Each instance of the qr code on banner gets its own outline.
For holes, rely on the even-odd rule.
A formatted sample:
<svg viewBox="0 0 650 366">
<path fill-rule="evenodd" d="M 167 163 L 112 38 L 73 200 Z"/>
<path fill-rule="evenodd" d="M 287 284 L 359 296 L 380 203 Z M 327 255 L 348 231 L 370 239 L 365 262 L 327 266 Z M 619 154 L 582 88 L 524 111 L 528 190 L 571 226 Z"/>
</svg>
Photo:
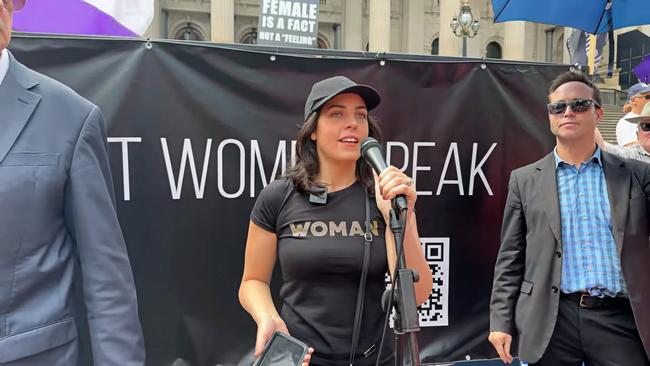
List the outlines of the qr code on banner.
<svg viewBox="0 0 650 366">
<path fill-rule="evenodd" d="M 448 237 L 421 237 L 420 240 L 426 259 L 431 269 L 433 278 L 433 287 L 432 292 L 429 297 L 419 308 L 419 319 L 421 327 L 449 326 L 448 310 L 449 288 L 449 266 L 450 252 L 449 245 L 450 241 Z M 393 327 L 393 316 L 391 316 L 391 327 Z M 387 276 L 387 283 L 390 284 L 390 277 Z"/>
</svg>

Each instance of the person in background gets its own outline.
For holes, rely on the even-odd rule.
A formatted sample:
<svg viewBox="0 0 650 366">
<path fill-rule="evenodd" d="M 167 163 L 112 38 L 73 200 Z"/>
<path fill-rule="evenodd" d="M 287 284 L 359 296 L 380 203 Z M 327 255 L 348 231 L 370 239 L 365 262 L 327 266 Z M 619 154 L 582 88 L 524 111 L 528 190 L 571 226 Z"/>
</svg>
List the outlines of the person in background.
<svg viewBox="0 0 650 366">
<path fill-rule="evenodd" d="M 619 146 L 624 147 L 630 146 L 637 143 L 637 125 L 628 121 L 629 118 L 637 117 L 641 112 L 650 99 L 650 85 L 643 83 L 637 83 L 629 88 L 628 93 L 628 98 L 623 109 L 627 114 L 619 120 L 616 126 L 616 132 L 617 142 Z"/>
<path fill-rule="evenodd" d="M 138 313 L 135 287 L 127 252 L 118 220 L 107 152 L 107 139 L 100 109 L 64 85 L 22 65 L 7 49 L 11 37 L 13 13 L 24 6 L 24 0 L 0 0 L 0 206 L 3 210 L 0 214 L 0 366 L 77 366 L 79 359 L 79 346 L 73 286 L 76 268 L 81 268 L 81 285 L 95 366 L 143 366 L 145 362 L 144 344 Z"/>
<path fill-rule="evenodd" d="M 636 131 L 638 143 L 627 147 L 622 147 L 605 142 L 597 128 L 596 130 L 596 142 L 601 149 L 615 155 L 624 158 L 634 159 L 649 163 L 650 163 L 650 103 L 648 103 L 637 117 L 632 117 L 628 119 L 628 121 L 638 127 Z"/>
<path fill-rule="evenodd" d="M 619 158 L 600 149 L 595 142 L 595 129 L 603 115 L 599 89 L 583 74 L 568 72 L 558 76 L 550 85 L 548 111 L 550 129 L 556 138 L 556 148 L 542 159 L 512 172 L 504 211 L 500 249 L 497 258 L 490 307 L 490 333 L 488 338 L 504 363 L 513 362 L 510 350 L 514 335 L 518 338 L 518 356 L 534 366 L 580 366 L 583 362 L 588 366 L 649 365 L 650 342 L 650 223 L 648 219 L 650 206 L 650 165 L 635 160 Z"/>
</svg>

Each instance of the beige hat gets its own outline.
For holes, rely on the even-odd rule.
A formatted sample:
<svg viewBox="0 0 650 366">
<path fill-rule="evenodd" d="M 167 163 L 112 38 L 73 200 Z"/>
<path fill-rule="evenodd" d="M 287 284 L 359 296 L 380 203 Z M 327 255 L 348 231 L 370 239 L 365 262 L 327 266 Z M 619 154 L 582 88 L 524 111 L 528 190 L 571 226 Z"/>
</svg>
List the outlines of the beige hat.
<svg viewBox="0 0 650 366">
<path fill-rule="evenodd" d="M 650 103 L 646 103 L 643 109 L 639 115 L 640 116 L 636 117 L 626 118 L 627 121 L 632 123 L 649 122 L 650 122 Z"/>
</svg>

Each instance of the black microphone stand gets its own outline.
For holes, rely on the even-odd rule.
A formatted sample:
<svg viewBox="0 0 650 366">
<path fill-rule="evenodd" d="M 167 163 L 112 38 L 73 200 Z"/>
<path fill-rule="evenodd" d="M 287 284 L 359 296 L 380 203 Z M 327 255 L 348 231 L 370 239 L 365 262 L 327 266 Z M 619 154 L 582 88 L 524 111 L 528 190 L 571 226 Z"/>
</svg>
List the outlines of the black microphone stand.
<svg viewBox="0 0 650 366">
<path fill-rule="evenodd" d="M 403 246 L 404 232 L 407 222 L 407 210 L 400 211 L 395 207 L 393 199 L 393 207 L 390 211 L 390 226 L 394 239 L 397 257 L 397 261 L 391 288 L 384 293 L 382 302 L 388 318 L 391 311 L 395 311 L 394 323 L 395 345 L 395 366 L 419 366 L 420 362 L 417 335 L 420 329 L 415 294 L 414 283 L 419 280 L 418 272 L 407 268 Z M 396 212 L 400 215 L 398 219 Z"/>
</svg>

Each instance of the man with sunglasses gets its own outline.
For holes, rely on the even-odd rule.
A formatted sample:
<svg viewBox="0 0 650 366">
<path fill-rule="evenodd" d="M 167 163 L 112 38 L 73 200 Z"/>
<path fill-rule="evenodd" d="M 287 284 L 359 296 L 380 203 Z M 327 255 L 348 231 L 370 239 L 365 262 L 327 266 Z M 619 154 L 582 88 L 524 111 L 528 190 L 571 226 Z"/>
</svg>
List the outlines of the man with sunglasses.
<svg viewBox="0 0 650 366">
<path fill-rule="evenodd" d="M 504 213 L 501 243 L 496 264 L 490 308 L 490 340 L 503 362 L 512 363 L 510 348 L 515 334 L 518 339 L 518 356 L 532 365 L 540 366 L 611 366 L 624 365 L 647 366 L 650 347 L 650 215 L 650 165 L 634 160 L 622 159 L 599 149 L 595 142 L 595 130 L 603 115 L 600 92 L 585 75 L 569 72 L 561 75 L 552 82 L 549 91 L 548 114 L 551 132 L 556 136 L 556 148 L 549 154 L 537 162 L 512 171 Z"/>
<path fill-rule="evenodd" d="M 20 64 L 7 49 L 11 37 L 12 15 L 25 5 L 23 0 L 0 0 L 0 341 L 0 366 L 76 366 L 79 362 L 79 352 L 73 278 L 78 277 L 85 307 L 94 366 L 144 366 L 144 350 L 132 272 L 117 217 L 111 176 L 108 162 L 105 130 L 99 109 L 67 87 Z"/>
<path fill-rule="evenodd" d="M 620 157 L 639 160 L 650 164 L 650 103 L 645 105 L 645 106 L 639 115 L 627 119 L 628 123 L 632 123 L 635 128 L 638 143 L 631 146 L 623 147 L 605 142 L 598 130 L 596 132 L 596 142 L 603 150 Z"/>
<path fill-rule="evenodd" d="M 616 132 L 617 142 L 619 146 L 624 147 L 635 145 L 637 142 L 637 125 L 629 122 L 627 119 L 637 117 L 641 112 L 650 99 L 650 85 L 643 83 L 636 83 L 628 89 L 628 98 L 626 102 L 626 106 L 629 106 L 630 110 L 624 117 L 619 120 L 616 126 Z"/>
</svg>

